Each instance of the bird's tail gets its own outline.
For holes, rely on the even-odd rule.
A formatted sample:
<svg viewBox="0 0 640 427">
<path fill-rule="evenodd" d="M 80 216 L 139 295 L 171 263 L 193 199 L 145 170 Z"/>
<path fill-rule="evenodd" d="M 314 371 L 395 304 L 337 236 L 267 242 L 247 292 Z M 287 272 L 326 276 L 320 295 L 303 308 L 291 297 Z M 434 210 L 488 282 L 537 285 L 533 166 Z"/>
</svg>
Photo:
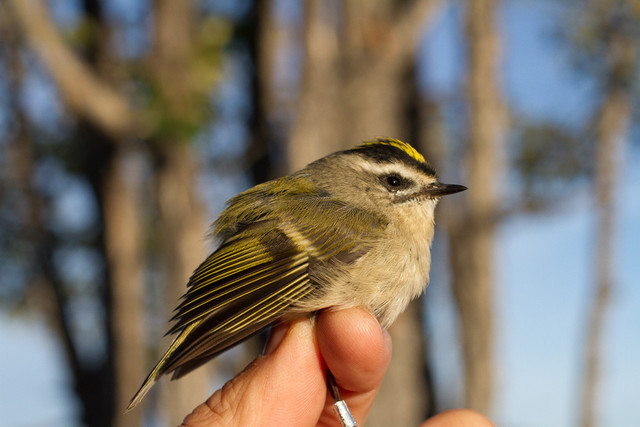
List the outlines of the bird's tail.
<svg viewBox="0 0 640 427">
<path fill-rule="evenodd" d="M 200 322 L 194 322 L 194 323 L 186 327 L 176 338 L 159 361 L 157 363 L 153 369 L 148 375 L 139 389 L 135 394 L 127 407 L 125 412 L 131 410 L 140 402 L 155 383 L 165 372 L 165 369 L 171 357 L 189 334 Z"/>
</svg>

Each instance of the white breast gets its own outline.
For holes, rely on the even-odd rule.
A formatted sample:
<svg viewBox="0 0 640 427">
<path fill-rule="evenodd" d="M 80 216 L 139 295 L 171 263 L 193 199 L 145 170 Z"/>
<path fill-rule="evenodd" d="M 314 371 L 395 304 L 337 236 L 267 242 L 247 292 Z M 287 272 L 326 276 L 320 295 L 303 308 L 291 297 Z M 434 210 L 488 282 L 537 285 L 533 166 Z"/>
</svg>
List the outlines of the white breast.
<svg viewBox="0 0 640 427">
<path fill-rule="evenodd" d="M 430 259 L 430 248 L 434 231 L 433 212 L 436 204 L 436 200 L 419 203 L 410 203 L 404 206 L 398 216 L 392 220 L 386 231 L 390 238 L 382 242 L 348 268 L 349 273 L 333 279 L 330 290 L 326 293 L 322 301 L 323 305 L 341 308 L 357 306 L 363 307 L 375 315 L 383 327 L 388 327 L 405 308 L 410 301 L 420 295 L 425 289 L 429 279 Z"/>
</svg>

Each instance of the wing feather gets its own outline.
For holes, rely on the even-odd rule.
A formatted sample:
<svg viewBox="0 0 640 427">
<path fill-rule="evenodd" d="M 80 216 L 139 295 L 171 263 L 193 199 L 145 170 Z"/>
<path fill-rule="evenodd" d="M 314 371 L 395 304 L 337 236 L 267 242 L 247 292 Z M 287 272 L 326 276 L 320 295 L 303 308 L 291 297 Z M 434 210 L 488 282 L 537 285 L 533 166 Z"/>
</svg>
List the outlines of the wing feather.
<svg viewBox="0 0 640 427">
<path fill-rule="evenodd" d="M 339 260 L 341 264 L 348 264 L 367 252 L 371 242 L 379 238 L 387 223 L 384 218 L 369 211 L 350 207 L 343 202 L 331 198 L 328 192 L 313 194 L 303 185 L 298 186 L 301 194 L 288 194 L 287 210 L 275 210 L 280 204 L 275 198 L 282 196 L 282 187 L 276 180 L 274 184 L 264 184 L 233 199 L 216 224 L 216 233 L 224 239 L 224 243 L 198 267 L 191 277 L 173 318 L 175 322 L 167 334 L 179 334 L 148 376 L 132 400 L 129 408 L 135 406 L 158 378 L 164 374 L 173 372 L 173 378 L 179 378 L 224 351 L 267 327 L 295 309 L 297 304 L 309 297 L 317 298 L 323 287 L 321 283 L 315 283 L 309 277 L 320 278 L 326 276 L 313 274 L 315 269 L 336 267 L 332 260 Z M 339 218 L 339 221 L 327 221 L 327 218 Z M 252 197 L 251 191 L 259 191 Z"/>
<path fill-rule="evenodd" d="M 220 282 L 212 281 L 209 288 L 195 295 L 188 297 L 179 308 L 173 319 L 177 321 L 170 331 L 172 333 L 184 328 L 186 325 L 218 311 L 224 310 L 226 306 L 239 302 L 245 303 L 250 300 L 262 295 L 264 289 L 270 295 L 277 296 L 282 288 L 286 286 L 288 281 L 294 279 L 306 271 L 308 267 L 308 257 L 299 254 L 297 257 L 276 261 L 272 264 L 264 264 L 254 268 L 248 273 L 235 278 L 227 283 L 220 284 Z"/>
<path fill-rule="evenodd" d="M 199 365 L 195 360 L 205 361 L 252 335 L 277 320 L 303 298 L 319 288 L 308 279 L 311 261 L 326 261 L 334 258 L 350 261 L 364 253 L 363 242 L 374 239 L 387 223 L 379 216 L 364 210 L 350 207 L 343 202 L 331 198 L 313 197 L 306 194 L 292 200 L 290 208 L 279 218 L 272 217 L 273 212 L 260 213 L 261 219 L 238 230 L 194 272 L 188 284 L 188 289 L 173 318 L 175 323 L 168 333 L 175 333 L 189 329 L 189 334 L 167 362 L 165 372 L 180 370 L 173 375 L 181 376 L 188 372 L 187 366 Z M 340 218 L 344 221 L 327 222 L 326 217 Z"/>
<path fill-rule="evenodd" d="M 305 277 L 300 277 L 297 281 L 290 283 L 282 293 L 276 297 L 266 298 L 259 300 L 236 313 L 232 317 L 221 323 L 217 323 L 213 317 L 205 319 L 191 334 L 191 339 L 185 340 L 181 354 L 172 361 L 172 365 L 179 366 L 196 359 L 207 360 L 220 353 L 220 347 L 226 348 L 250 336 L 277 320 L 280 314 L 291 305 L 292 301 L 299 300 L 311 291 L 308 286 L 304 286 Z M 166 371 L 171 371 L 173 366 L 169 365 Z M 198 333 L 199 329 L 202 333 Z"/>
</svg>

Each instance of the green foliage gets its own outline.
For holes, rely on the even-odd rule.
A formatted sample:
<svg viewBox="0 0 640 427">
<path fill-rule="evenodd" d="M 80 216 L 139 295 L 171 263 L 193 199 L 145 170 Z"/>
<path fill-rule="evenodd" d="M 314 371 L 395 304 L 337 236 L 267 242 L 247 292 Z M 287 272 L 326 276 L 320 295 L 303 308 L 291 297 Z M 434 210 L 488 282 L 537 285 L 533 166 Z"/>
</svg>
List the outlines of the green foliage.
<svg viewBox="0 0 640 427">
<path fill-rule="evenodd" d="M 593 155 L 594 145 L 590 139 L 578 134 L 563 126 L 548 122 L 537 123 L 531 122 L 516 123 L 512 136 L 511 153 L 512 163 L 522 185 L 522 195 L 525 205 L 536 205 L 540 203 L 544 203 L 557 196 L 572 183 L 590 176 L 593 170 Z"/>
<path fill-rule="evenodd" d="M 640 47 L 640 2 L 636 0 L 604 0 L 589 2 L 581 7 L 571 8 L 564 36 L 572 47 L 572 61 L 575 67 L 580 71 L 596 77 L 597 84 L 605 90 L 613 86 L 629 90 L 637 90 L 637 82 L 638 71 L 636 58 Z"/>
<path fill-rule="evenodd" d="M 166 96 L 166 88 L 160 86 L 153 76 L 153 70 L 146 70 L 147 74 L 140 81 L 142 87 L 146 88 L 146 98 L 149 102 L 146 106 L 153 123 L 152 140 L 161 141 L 188 141 L 208 122 L 212 119 L 212 112 L 210 106 L 211 93 L 223 77 L 222 68 L 225 53 L 225 49 L 233 34 L 233 27 L 231 22 L 222 18 L 214 16 L 209 16 L 202 19 L 195 31 L 191 54 L 185 75 L 175 77 L 187 80 L 182 82 L 185 88 L 185 97 L 186 101 L 182 108 L 176 108 Z"/>
</svg>

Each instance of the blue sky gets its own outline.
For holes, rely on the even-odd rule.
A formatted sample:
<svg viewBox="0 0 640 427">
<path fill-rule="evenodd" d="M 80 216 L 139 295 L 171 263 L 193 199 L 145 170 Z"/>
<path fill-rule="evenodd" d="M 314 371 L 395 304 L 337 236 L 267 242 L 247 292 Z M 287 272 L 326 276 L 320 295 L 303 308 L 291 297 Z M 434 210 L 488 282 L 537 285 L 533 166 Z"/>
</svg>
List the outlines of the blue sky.
<svg viewBox="0 0 640 427">
<path fill-rule="evenodd" d="M 0 414 L 2 414 L 2 424 L 11 427 L 44 426 L 61 427 L 70 425 L 69 421 L 76 418 L 73 408 L 73 398 L 68 379 L 65 362 L 58 341 L 54 339 L 50 330 L 44 326 L 42 319 L 26 319 L 19 317 L 12 317 L 0 311 L 0 340 L 3 344 L 0 354 Z"/>
<path fill-rule="evenodd" d="M 593 293 L 594 250 L 593 243 L 595 220 L 590 199 L 582 198 L 566 210 L 540 218 L 531 217 L 514 219 L 501 226 L 500 245 L 497 258 L 502 265 L 499 276 L 498 309 L 499 386 L 502 390 L 498 403 L 505 425 L 575 425 L 583 361 L 582 355 L 585 319 Z M 637 248 L 640 237 L 640 225 L 637 220 L 640 216 L 640 171 L 636 166 L 639 159 L 637 153 L 624 170 L 624 184 L 617 195 L 622 202 L 617 221 L 619 232 L 614 256 L 617 281 L 603 335 L 601 401 L 598 411 L 601 425 L 613 426 L 630 425 L 640 421 L 640 408 L 637 403 L 640 392 L 640 289 L 637 285 L 640 269 L 637 259 Z M 523 413 L 528 413 L 536 422 L 528 424 L 522 420 Z"/>
<path fill-rule="evenodd" d="M 584 325 L 593 289 L 594 226 L 593 203 L 588 188 L 582 187 L 575 196 L 558 202 L 552 213 L 513 217 L 501 225 L 496 253 L 497 286 L 496 291 L 496 421 L 500 426 L 562 427 L 576 425 L 581 383 Z M 621 185 L 616 195 L 619 205 L 616 226 L 618 231 L 615 248 L 616 286 L 605 324 L 602 377 L 598 415 L 601 425 L 616 426 L 640 424 L 640 300 L 638 250 L 640 235 L 640 151 L 628 143 L 622 167 Z M 590 80 L 574 74 L 561 47 L 549 36 L 561 17 L 561 8 L 550 2 L 514 1 L 504 7 L 500 19 L 504 42 L 503 88 L 509 104 L 518 114 L 578 125 L 589 115 L 594 95 Z M 0 355 L 0 413 L 7 426 L 69 425 L 75 407 L 60 347 L 39 319 L 25 319 L 0 312 L 0 340 L 4 348 Z M 456 8 L 450 7 L 443 11 L 421 47 L 422 85 L 444 97 L 459 90 L 463 73 L 459 34 L 456 28 L 461 19 Z M 434 326 L 432 334 L 436 380 L 446 402 L 459 403 L 460 380 L 456 331 L 445 275 L 436 269 L 428 292 L 429 323 Z M 442 251 L 436 237 L 435 251 Z"/>
</svg>

